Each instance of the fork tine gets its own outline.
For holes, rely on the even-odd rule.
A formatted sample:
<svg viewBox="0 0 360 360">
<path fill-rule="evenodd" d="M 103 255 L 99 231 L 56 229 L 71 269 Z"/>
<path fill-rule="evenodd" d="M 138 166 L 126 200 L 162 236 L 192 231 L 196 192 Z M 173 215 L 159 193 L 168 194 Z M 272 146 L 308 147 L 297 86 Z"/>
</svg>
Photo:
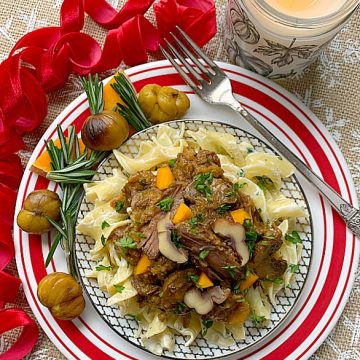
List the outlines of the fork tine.
<svg viewBox="0 0 360 360">
<path fill-rule="evenodd" d="M 198 86 L 197 86 L 184 70 L 181 67 L 170 55 L 160 44 L 160 50 L 161 50 L 163 54 L 167 59 L 174 67 L 187 84 L 192 88 L 195 92 L 199 90 Z"/>
<path fill-rule="evenodd" d="M 208 76 L 212 74 L 212 72 L 214 72 L 213 75 L 215 75 L 215 73 L 210 67 L 210 69 L 205 67 L 194 55 L 184 44 L 173 32 L 170 32 L 171 36 L 173 37 L 177 44 L 182 50 L 192 61 L 206 76 Z"/>
<path fill-rule="evenodd" d="M 181 64 L 185 66 L 189 73 L 201 84 L 204 82 L 203 78 L 199 75 L 197 71 L 192 67 L 174 46 L 166 39 L 164 39 L 169 49 L 173 54 L 178 59 Z"/>
<path fill-rule="evenodd" d="M 202 59 L 211 67 L 216 68 L 216 69 L 221 71 L 217 65 L 208 57 L 192 39 L 177 25 L 176 26 L 176 27 L 181 34 L 189 44 L 190 45 L 191 45 L 195 53 Z"/>
</svg>

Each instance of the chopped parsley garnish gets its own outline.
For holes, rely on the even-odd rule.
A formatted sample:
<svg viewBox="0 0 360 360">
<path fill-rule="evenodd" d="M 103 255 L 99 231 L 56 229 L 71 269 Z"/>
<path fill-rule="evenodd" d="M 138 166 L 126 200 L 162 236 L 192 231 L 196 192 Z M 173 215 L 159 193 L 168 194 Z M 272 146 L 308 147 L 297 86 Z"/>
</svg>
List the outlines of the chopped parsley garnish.
<svg viewBox="0 0 360 360">
<path fill-rule="evenodd" d="M 102 233 L 101 238 L 101 242 L 103 246 L 104 247 L 105 247 L 107 240 L 106 238 Z"/>
<path fill-rule="evenodd" d="M 165 212 L 169 212 L 174 201 L 174 199 L 170 197 L 168 197 L 162 200 L 157 204 L 161 210 Z"/>
<path fill-rule="evenodd" d="M 293 230 L 291 234 L 287 234 L 285 237 L 286 240 L 294 244 L 302 243 L 302 241 L 297 231 Z"/>
<path fill-rule="evenodd" d="M 220 214 L 224 214 L 228 211 L 230 210 L 231 206 L 231 204 L 222 204 L 221 206 L 216 209 L 216 211 Z"/>
<path fill-rule="evenodd" d="M 238 176 L 241 177 L 245 177 L 245 173 L 243 169 L 240 169 L 238 172 Z"/>
<path fill-rule="evenodd" d="M 199 276 L 195 275 L 190 275 L 188 276 L 189 280 L 190 280 L 198 287 Z"/>
<path fill-rule="evenodd" d="M 181 238 L 180 235 L 178 235 L 175 229 L 172 229 L 171 232 L 171 240 L 177 248 L 181 248 L 182 247 L 181 240 L 180 242 Z"/>
<path fill-rule="evenodd" d="M 104 220 L 101 225 L 101 229 L 103 230 L 108 227 L 110 227 L 110 224 L 106 221 Z"/>
<path fill-rule="evenodd" d="M 114 285 L 114 287 L 118 293 L 122 293 L 122 291 L 126 288 L 124 286 L 120 285 Z"/>
<path fill-rule="evenodd" d="M 256 232 L 255 228 L 251 228 L 250 230 L 246 231 L 246 242 L 248 246 L 250 254 L 250 257 L 252 257 L 254 252 L 255 243 L 257 239 L 258 235 L 257 230 Z"/>
<path fill-rule="evenodd" d="M 172 168 L 175 166 L 176 160 L 177 159 L 172 159 L 168 161 L 169 167 Z"/>
<path fill-rule="evenodd" d="M 243 184 L 236 183 L 232 185 L 234 186 L 233 187 L 232 191 L 229 192 L 225 194 L 226 197 L 230 197 L 236 195 L 240 189 L 247 185 L 247 183 L 241 183 Z"/>
<path fill-rule="evenodd" d="M 269 245 L 269 241 L 263 240 L 264 241 L 260 241 L 259 244 L 263 246 L 268 246 Z"/>
<path fill-rule="evenodd" d="M 112 268 L 111 264 L 110 266 L 101 265 L 97 265 L 99 266 L 96 266 L 96 271 L 104 271 L 102 270 L 110 271 Z"/>
<path fill-rule="evenodd" d="M 247 147 L 247 151 L 248 155 L 250 153 L 252 153 L 256 151 L 254 149 L 249 147 L 248 149 Z"/>
<path fill-rule="evenodd" d="M 255 179 L 257 184 L 263 191 L 272 189 L 274 186 L 274 182 L 273 184 L 272 180 L 265 176 L 257 176 L 253 178 Z"/>
<path fill-rule="evenodd" d="M 195 178 L 195 182 L 194 186 L 196 190 L 197 190 L 207 198 L 207 200 L 211 200 L 212 191 L 209 185 L 212 183 L 213 179 L 213 175 L 210 171 L 210 173 L 205 173 L 196 175 Z"/>
<path fill-rule="evenodd" d="M 282 278 L 276 278 L 272 279 L 264 279 L 278 285 L 283 284 L 284 282 Z"/>
<path fill-rule="evenodd" d="M 237 282 L 234 286 L 232 290 L 235 294 L 239 294 L 241 292 L 240 287 L 240 282 Z"/>
<path fill-rule="evenodd" d="M 207 249 L 203 250 L 199 253 L 199 257 L 202 261 L 203 260 L 209 255 L 209 250 L 205 250 Z"/>
<path fill-rule="evenodd" d="M 135 235 L 139 238 L 145 238 L 146 236 L 141 232 L 135 232 Z"/>
<path fill-rule="evenodd" d="M 123 201 L 119 200 L 120 201 L 116 201 L 115 206 L 115 211 L 119 213 L 120 212 L 124 209 L 124 205 L 125 205 Z"/>
<path fill-rule="evenodd" d="M 174 309 L 174 313 L 177 314 L 182 314 L 185 310 L 187 306 L 186 307 L 185 303 L 177 301 L 179 302 L 176 303 L 177 307 Z"/>
<path fill-rule="evenodd" d="M 221 267 L 226 270 L 227 270 L 227 271 L 232 278 L 235 278 L 235 271 L 237 268 L 237 266 L 233 265 L 228 265 Z"/>
<path fill-rule="evenodd" d="M 126 237 L 121 238 L 117 240 L 117 244 L 121 247 L 123 251 L 127 249 L 133 249 L 137 248 L 137 244 L 130 236 L 126 236 Z"/>
<path fill-rule="evenodd" d="M 203 221 L 204 221 L 204 216 L 203 214 L 200 214 L 196 215 L 197 216 L 191 218 L 188 222 L 191 226 L 192 229 L 195 229 L 198 225 L 200 223 Z"/>
<path fill-rule="evenodd" d="M 291 273 L 295 273 L 299 270 L 300 266 L 299 264 L 290 264 L 289 266 L 289 270 Z"/>
<path fill-rule="evenodd" d="M 252 310 L 250 314 L 251 319 L 254 326 L 257 326 L 264 322 L 266 320 L 265 316 L 260 316 L 256 314 L 255 310 Z"/>
<path fill-rule="evenodd" d="M 243 226 L 247 229 L 251 228 L 252 226 L 251 220 L 249 219 L 245 219 L 243 223 Z"/>
<path fill-rule="evenodd" d="M 208 329 L 212 327 L 214 322 L 212 321 L 214 320 L 202 320 L 201 325 L 201 332 L 202 336 L 205 336 L 207 333 Z"/>
</svg>

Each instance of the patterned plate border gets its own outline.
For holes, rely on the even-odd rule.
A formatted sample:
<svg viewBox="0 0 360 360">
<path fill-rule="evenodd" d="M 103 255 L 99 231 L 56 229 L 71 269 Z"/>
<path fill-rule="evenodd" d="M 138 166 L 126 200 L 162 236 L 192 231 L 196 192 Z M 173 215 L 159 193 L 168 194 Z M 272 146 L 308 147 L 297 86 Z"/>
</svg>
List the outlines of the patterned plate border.
<svg viewBox="0 0 360 360">
<path fill-rule="evenodd" d="M 281 291 L 277 297 L 277 304 L 272 306 L 272 311 L 270 323 L 263 327 L 254 327 L 249 320 L 246 324 L 246 338 L 235 346 L 221 348 L 200 338 L 190 348 L 184 345 L 186 341 L 182 335 L 177 335 L 175 348 L 173 352 L 165 351 L 162 357 L 172 359 L 182 357 L 188 359 L 205 359 L 209 357 L 215 359 L 236 353 L 240 355 L 245 349 L 256 346 L 258 342 L 264 340 L 283 323 L 294 307 L 301 294 L 310 267 L 312 255 L 312 234 L 313 225 L 311 221 L 311 214 L 309 213 L 309 220 L 302 220 L 298 225 L 304 246 L 300 270 L 297 274 L 291 289 Z M 98 287 L 96 280 L 86 278 L 85 273 L 93 268 L 97 264 L 90 259 L 90 251 L 94 243 L 90 237 L 77 234 L 75 245 L 76 266 L 80 275 L 81 283 L 94 307 L 111 329 L 131 343 L 145 350 L 135 335 L 138 327 L 135 321 L 122 316 L 117 307 L 106 305 L 107 296 Z M 191 119 L 168 122 L 167 125 L 177 129 L 184 123 L 185 129 L 195 131 L 201 127 L 214 131 L 231 133 L 240 141 L 245 141 L 251 143 L 257 151 L 277 153 L 257 137 L 236 127 L 225 123 Z M 130 157 L 136 156 L 141 141 L 150 140 L 156 133 L 159 126 L 156 125 L 135 134 L 118 149 Z M 298 204 L 310 212 L 308 202 L 299 182 L 294 175 L 292 177 L 284 181 L 282 191 L 289 197 L 293 198 Z M 102 180 L 112 175 L 112 168 L 121 168 L 113 154 L 106 158 L 98 168 L 98 173 L 93 180 Z M 94 206 L 83 197 L 79 207 L 78 221 L 82 220 Z"/>
<path fill-rule="evenodd" d="M 314 231 L 314 259 L 304 291 L 305 299 L 301 298 L 292 313 L 275 334 L 257 346 L 255 350 L 243 353 L 242 359 L 280 359 L 288 357 L 292 359 L 305 358 L 311 355 L 324 340 L 338 320 L 350 294 L 360 251 L 359 243 L 337 215 L 323 199 L 300 179 L 308 198 L 314 221 L 317 225 Z M 233 65 L 218 63 L 231 79 L 236 97 L 290 148 L 294 151 L 311 167 L 316 171 L 347 200 L 357 206 L 356 194 L 347 165 L 338 147 L 320 121 L 302 104 L 292 95 L 279 86 L 257 75 Z M 56 321 L 38 302 L 36 296 L 37 284 L 47 272 L 63 271 L 67 268 L 61 251 L 57 252 L 48 270 L 41 266 L 49 250 L 50 242 L 49 235 L 43 235 L 41 243 L 38 236 L 26 235 L 14 223 L 14 237 L 18 270 L 23 283 L 25 294 L 34 313 L 42 327 L 54 343 L 68 358 L 81 359 L 99 358 L 104 359 L 144 359 L 143 353 L 139 353 L 138 349 L 117 338 L 113 338 L 89 303 L 83 315 L 73 322 Z M 193 104 L 188 116 L 193 118 L 224 119 L 228 124 L 239 125 L 239 119 L 232 113 L 219 107 L 210 109 L 192 94 L 167 61 L 161 61 L 135 67 L 127 71 L 137 90 L 147 83 L 156 83 L 173 86 L 188 92 Z M 29 169 L 30 165 L 43 150 L 43 140 L 54 137 L 56 124 L 59 123 L 65 130 L 70 124 L 74 124 L 79 128 L 89 113 L 85 95 L 81 95 L 61 113 L 54 123 L 48 129 L 35 149 L 26 169 L 19 189 L 16 212 L 20 209 L 27 194 L 33 190 L 48 187 L 53 190 L 53 185 L 31 173 Z M 253 133 L 245 124 L 241 123 L 241 127 Z M 148 354 L 147 359 L 157 358 Z"/>
</svg>

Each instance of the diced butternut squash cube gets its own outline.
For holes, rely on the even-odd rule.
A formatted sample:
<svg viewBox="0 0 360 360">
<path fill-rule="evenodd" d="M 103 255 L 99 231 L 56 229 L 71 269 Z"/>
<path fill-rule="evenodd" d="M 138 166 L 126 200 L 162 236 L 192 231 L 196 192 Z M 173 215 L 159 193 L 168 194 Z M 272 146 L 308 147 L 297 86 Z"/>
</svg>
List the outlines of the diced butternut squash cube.
<svg viewBox="0 0 360 360">
<path fill-rule="evenodd" d="M 258 279 L 259 278 L 256 274 L 250 273 L 244 281 L 240 283 L 240 290 L 244 290 L 247 289 L 255 283 Z"/>
<path fill-rule="evenodd" d="M 243 224 L 244 220 L 249 219 L 251 219 L 251 217 L 248 212 L 247 212 L 242 208 L 235 210 L 230 212 L 231 215 L 234 221 L 238 223 Z"/>
<path fill-rule="evenodd" d="M 199 275 L 198 286 L 201 288 L 206 288 L 214 286 L 214 285 L 210 278 L 203 272 L 201 272 L 200 277 Z"/>
<path fill-rule="evenodd" d="M 192 213 L 191 209 L 186 205 L 187 204 L 181 203 L 178 207 L 172 221 L 175 225 L 192 218 Z"/>
<path fill-rule="evenodd" d="M 113 77 L 103 88 L 104 109 L 105 110 L 112 110 L 117 107 L 116 106 L 118 102 L 119 103 L 125 105 L 122 99 L 121 98 L 111 86 L 111 84 L 113 84 L 116 82 L 114 77 L 120 73 L 118 71 Z"/>
<path fill-rule="evenodd" d="M 229 325 L 234 325 L 244 323 L 248 317 L 250 313 L 250 308 L 249 304 L 245 301 L 244 302 L 240 302 L 230 316 L 228 320 Z"/>
<path fill-rule="evenodd" d="M 172 172 L 170 168 L 171 167 L 165 166 L 167 167 L 162 167 L 157 170 L 156 185 L 160 190 L 163 190 L 169 188 L 170 186 L 174 181 L 175 180 Z"/>
<path fill-rule="evenodd" d="M 147 272 L 151 263 L 150 259 L 144 253 L 140 259 L 136 266 L 134 271 L 134 275 L 139 275 Z"/>
<path fill-rule="evenodd" d="M 33 172 L 41 176 L 46 177 L 47 173 L 51 171 L 52 170 L 51 165 L 50 166 L 51 161 L 50 157 L 46 149 L 39 155 L 39 156 L 31 166 L 30 169 Z M 81 139 L 79 137 L 79 146 L 80 152 L 84 152 L 85 146 Z M 56 139 L 55 141 L 54 139 L 54 145 L 59 148 L 61 148 L 60 139 Z"/>
</svg>

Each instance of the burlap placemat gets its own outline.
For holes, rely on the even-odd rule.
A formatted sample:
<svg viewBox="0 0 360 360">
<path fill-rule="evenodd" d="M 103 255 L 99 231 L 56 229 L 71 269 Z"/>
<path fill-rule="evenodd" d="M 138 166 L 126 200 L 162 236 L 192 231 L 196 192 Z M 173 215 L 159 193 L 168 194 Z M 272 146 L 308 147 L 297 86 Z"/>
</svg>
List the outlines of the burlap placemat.
<svg viewBox="0 0 360 360">
<path fill-rule="evenodd" d="M 360 77 L 359 73 L 360 53 L 360 11 L 358 10 L 348 24 L 321 55 L 319 60 L 297 79 L 283 81 L 279 83 L 293 93 L 311 109 L 321 120 L 333 136 L 343 153 L 349 165 L 357 191 L 360 192 L 360 149 L 359 90 Z M 9 51 L 18 39 L 27 32 L 36 28 L 59 23 L 59 11 L 62 0 L 22 0 L 14 1 L 2 0 L 0 18 L 0 61 L 6 58 Z M 354 286 L 345 310 L 333 331 L 313 356 L 313 359 L 360 359 L 360 273 L 358 269 Z M 81 92 L 81 86 L 76 77 L 71 77 L 65 87 L 49 96 L 49 114 L 42 125 L 26 139 L 26 149 L 21 152 L 22 162 L 26 164 L 32 151 L 43 133 L 60 112 Z M 222 42 L 223 34 L 222 26 L 224 19 L 226 0 L 216 0 L 217 7 L 218 35 L 205 47 L 213 59 L 228 61 Z M 28 359 L 61 359 L 65 358 L 41 329 L 39 339 Z M 102 43 L 106 32 L 87 18 L 85 31 L 96 37 Z M 10 346 L 18 334 L 18 330 L 7 333 L 0 338 L 0 354 Z M 24 309 L 33 316 L 24 295 L 21 290 L 15 303 L 10 305 Z M 113 6 L 120 7 L 124 0 L 109 0 Z M 15 261 L 8 268 L 9 272 L 17 274 Z M 161 58 L 160 54 L 151 55 L 150 60 L 156 60 Z M 146 16 L 153 21 L 153 16 L 150 11 Z"/>
</svg>

